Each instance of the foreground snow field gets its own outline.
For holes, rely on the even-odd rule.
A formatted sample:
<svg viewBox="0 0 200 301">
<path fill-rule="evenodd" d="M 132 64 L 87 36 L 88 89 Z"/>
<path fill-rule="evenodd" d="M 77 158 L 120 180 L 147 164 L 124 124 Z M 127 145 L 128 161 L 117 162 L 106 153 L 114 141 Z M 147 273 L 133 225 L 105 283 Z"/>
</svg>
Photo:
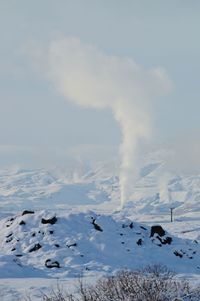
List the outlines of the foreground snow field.
<svg viewBox="0 0 200 301">
<path fill-rule="evenodd" d="M 33 296 L 33 300 L 39 300 L 42 291 L 46 292 L 51 285 L 56 285 L 57 279 L 66 286 L 72 287 L 80 276 L 89 281 L 93 281 L 101 275 L 114 273 L 121 268 L 140 268 L 148 264 L 157 263 L 164 264 L 176 271 L 180 277 L 199 281 L 200 269 L 200 175 L 172 175 L 164 173 L 164 160 L 148 159 L 141 169 L 139 178 L 134 186 L 134 192 L 130 200 L 120 210 L 119 191 L 119 184 L 117 164 L 105 164 L 99 163 L 92 167 L 85 167 L 75 171 L 41 170 L 9 169 L 0 171 L 0 284 L 1 300 L 10 301 L 17 300 L 26 294 Z M 174 208 L 174 222 L 170 223 L 170 210 Z M 153 225 L 159 225 L 163 228 L 152 228 Z"/>
<path fill-rule="evenodd" d="M 81 213 L 70 213 L 64 216 L 58 215 L 44 211 L 35 212 L 31 211 L 24 211 L 20 215 L 4 218 L 0 224 L 0 244 L 2 256 L 0 258 L 0 278 L 17 277 L 78 277 L 84 274 L 89 275 L 98 272 L 112 273 L 118 269 L 123 268 L 140 268 L 153 263 L 167 265 L 177 272 L 186 273 L 200 273 L 200 248 L 197 240 L 188 240 L 175 237 L 168 233 L 160 226 L 155 226 L 149 227 L 133 220 L 127 219 L 120 214 L 104 215 L 98 215 L 93 212 Z"/>
<path fill-rule="evenodd" d="M 175 222 L 169 234 L 162 225 L 147 226 L 147 222 L 142 224 L 124 216 L 127 210 L 110 214 L 97 214 L 93 211 L 81 212 L 63 212 L 59 214 L 51 211 L 45 210 L 41 211 L 24 211 L 1 219 L 0 226 L 0 287 L 3 300 L 18 300 L 20 295 L 29 294 L 36 300 L 41 296 L 41 291 L 45 292 L 52 285 L 56 285 L 57 278 L 66 286 L 72 287 L 79 277 L 92 281 L 102 275 L 111 274 L 122 268 L 138 269 L 151 264 L 164 264 L 179 274 L 191 279 L 200 278 L 200 246 L 197 238 L 193 234 L 192 239 L 179 238 L 182 231 L 184 236 L 187 231 L 183 227 L 178 237 L 171 234 L 176 231 L 179 222 Z M 198 231 L 194 228 L 188 230 L 188 233 Z"/>
</svg>

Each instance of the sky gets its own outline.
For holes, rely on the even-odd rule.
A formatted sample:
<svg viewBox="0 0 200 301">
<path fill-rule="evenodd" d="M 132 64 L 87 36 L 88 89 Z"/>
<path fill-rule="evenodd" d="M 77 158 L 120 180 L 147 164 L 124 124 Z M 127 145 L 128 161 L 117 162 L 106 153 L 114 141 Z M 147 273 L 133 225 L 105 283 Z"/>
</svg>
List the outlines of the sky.
<svg viewBox="0 0 200 301">
<path fill-rule="evenodd" d="M 172 144 L 176 146 L 184 145 L 189 140 L 192 149 L 194 140 L 197 148 L 200 131 L 199 115 L 200 109 L 199 73 L 200 69 L 200 43 L 199 36 L 200 20 L 199 16 L 200 8 L 200 1 L 170 0 L 166 1 L 102 0 L 78 0 L 42 0 L 29 1 L 23 0 L 0 0 L 0 125 L 0 165 L 22 164 L 40 166 L 51 164 L 64 164 L 69 156 L 92 152 L 99 158 L 98 151 L 105 156 L 113 154 L 121 141 L 121 133 L 120 128 L 109 109 L 84 108 L 72 103 L 65 98 L 45 76 L 42 71 L 34 63 L 30 53 L 31 47 L 38 49 L 47 45 L 58 37 L 76 37 L 84 43 L 93 45 L 108 55 L 131 58 L 138 64 L 146 69 L 161 67 L 165 69 L 173 85 L 173 89 L 164 96 L 156 97 L 152 100 L 151 111 L 153 134 L 150 144 L 153 147 L 164 147 Z"/>
</svg>

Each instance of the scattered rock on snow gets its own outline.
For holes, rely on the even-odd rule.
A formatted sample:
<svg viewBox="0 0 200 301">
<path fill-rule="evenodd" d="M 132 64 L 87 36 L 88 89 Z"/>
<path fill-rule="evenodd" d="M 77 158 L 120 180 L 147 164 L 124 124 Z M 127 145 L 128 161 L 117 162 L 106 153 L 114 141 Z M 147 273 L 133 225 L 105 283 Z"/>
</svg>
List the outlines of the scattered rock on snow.
<svg viewBox="0 0 200 301">
<path fill-rule="evenodd" d="M 182 258 L 183 256 L 184 255 L 176 250 L 174 252 L 175 257 L 176 256 Z"/>
<path fill-rule="evenodd" d="M 38 243 L 36 244 L 30 249 L 29 248 L 29 253 L 35 251 L 39 250 L 39 249 L 43 247 Z"/>
<path fill-rule="evenodd" d="M 165 235 L 166 233 L 164 229 L 159 225 L 156 225 L 151 227 L 151 232 L 150 237 L 153 237 L 155 233 L 159 235 L 161 237 Z"/>
<path fill-rule="evenodd" d="M 51 259 L 47 259 L 45 262 L 45 266 L 48 268 L 55 268 L 53 267 L 57 268 L 60 268 L 60 265 L 58 261 L 52 261 Z"/>
<path fill-rule="evenodd" d="M 140 238 L 137 242 L 136 241 L 137 245 L 141 246 L 143 244 L 143 240 Z"/>
<path fill-rule="evenodd" d="M 54 215 L 54 217 L 47 219 L 42 218 L 41 223 L 44 224 L 51 224 L 52 225 L 56 223 L 57 221 L 57 219 Z"/>
<path fill-rule="evenodd" d="M 68 248 L 72 247 L 76 247 L 77 245 L 77 243 L 71 243 L 73 244 L 68 244 L 67 246 Z"/>
<path fill-rule="evenodd" d="M 172 238 L 171 237 L 161 238 L 157 235 L 156 238 L 162 243 L 160 244 L 166 245 L 167 244 L 171 244 L 172 240 Z"/>
<path fill-rule="evenodd" d="M 26 224 L 25 221 L 21 220 L 19 224 L 20 225 L 25 225 Z"/>
<path fill-rule="evenodd" d="M 22 216 L 28 214 L 34 214 L 36 212 L 29 210 L 25 210 L 22 212 Z"/>
<path fill-rule="evenodd" d="M 6 238 L 8 238 L 12 236 L 13 234 L 14 233 L 9 233 L 11 234 L 6 235 Z"/>
<path fill-rule="evenodd" d="M 6 241 L 6 243 L 8 243 L 12 241 L 13 239 L 12 235 L 11 237 L 9 237 Z"/>
<path fill-rule="evenodd" d="M 96 230 L 102 232 L 103 232 L 103 229 L 96 223 L 96 219 L 92 218 L 92 222 L 91 222 L 93 225 L 95 229 Z"/>
<path fill-rule="evenodd" d="M 129 229 L 130 227 L 132 230 L 133 226 L 133 222 L 132 221 L 129 225 Z"/>
</svg>

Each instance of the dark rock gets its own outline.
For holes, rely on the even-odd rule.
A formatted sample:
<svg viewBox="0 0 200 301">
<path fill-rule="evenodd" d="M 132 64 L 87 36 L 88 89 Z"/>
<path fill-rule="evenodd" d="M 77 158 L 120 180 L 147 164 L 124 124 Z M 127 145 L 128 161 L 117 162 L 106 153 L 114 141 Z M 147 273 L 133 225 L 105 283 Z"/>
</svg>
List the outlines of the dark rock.
<svg viewBox="0 0 200 301">
<path fill-rule="evenodd" d="M 159 235 L 161 237 L 165 235 L 166 233 L 164 229 L 159 225 L 156 225 L 151 227 L 151 232 L 150 237 L 153 237 L 155 233 Z"/>
<path fill-rule="evenodd" d="M 77 243 L 75 243 L 67 245 L 68 248 L 72 247 L 76 247 L 77 245 Z"/>
<path fill-rule="evenodd" d="M 15 251 L 16 249 L 17 248 L 12 248 L 11 251 Z"/>
<path fill-rule="evenodd" d="M 157 235 L 156 237 L 161 243 L 162 244 L 164 245 L 169 244 L 170 245 L 172 241 L 172 238 L 171 237 L 167 237 L 163 239 L 161 238 Z"/>
<path fill-rule="evenodd" d="M 58 249 L 60 246 L 59 244 L 55 244 L 55 245 Z"/>
<path fill-rule="evenodd" d="M 179 252 L 178 251 L 174 251 L 174 255 L 181 258 L 184 257 L 182 256 L 184 255 Z"/>
<path fill-rule="evenodd" d="M 40 249 L 41 248 L 43 247 L 38 243 L 34 245 L 29 251 L 30 252 L 36 251 Z"/>
<path fill-rule="evenodd" d="M 60 268 L 60 265 L 58 261 L 52 261 L 51 259 L 47 259 L 45 262 L 45 266 L 48 268 Z"/>
<path fill-rule="evenodd" d="M 23 220 L 21 221 L 20 221 L 19 225 L 25 225 L 26 224 Z"/>
<path fill-rule="evenodd" d="M 34 214 L 36 212 L 28 210 L 24 210 L 22 213 L 22 216 L 28 214 Z"/>
<path fill-rule="evenodd" d="M 22 257 L 24 255 L 20 254 L 17 254 L 14 256 L 18 257 Z"/>
<path fill-rule="evenodd" d="M 137 242 L 136 241 L 137 245 L 141 246 L 143 244 L 143 240 L 140 238 Z"/>
<path fill-rule="evenodd" d="M 129 229 L 130 227 L 132 230 L 133 226 L 133 222 L 132 221 L 129 225 Z"/>
<path fill-rule="evenodd" d="M 51 230 L 50 229 L 49 234 L 53 234 L 54 232 L 55 231 Z"/>
<path fill-rule="evenodd" d="M 12 236 L 14 234 L 12 233 L 9 234 L 5 237 L 8 238 Z"/>
<path fill-rule="evenodd" d="M 121 244 L 125 244 L 125 242 L 121 242 Z"/>
<path fill-rule="evenodd" d="M 102 232 L 103 232 L 103 230 L 96 222 L 95 223 L 96 219 L 92 218 L 92 222 L 91 222 L 93 225 L 95 229 L 96 230 Z"/>
<path fill-rule="evenodd" d="M 5 237 L 8 238 L 12 236 L 14 234 L 12 233 L 9 234 Z"/>
<path fill-rule="evenodd" d="M 169 246 L 172 242 L 172 238 L 170 237 L 165 237 L 167 238 L 163 239 L 162 244 L 169 244 Z"/>
<path fill-rule="evenodd" d="M 120 236 L 123 236 L 125 234 L 121 233 L 120 232 Z"/>
<path fill-rule="evenodd" d="M 41 223 L 44 224 L 51 224 L 52 225 L 56 223 L 57 222 L 57 218 L 55 216 L 49 219 L 46 219 L 42 218 Z"/>
<path fill-rule="evenodd" d="M 155 237 L 162 243 L 162 239 L 158 236 Z"/>
<path fill-rule="evenodd" d="M 140 226 L 140 228 L 146 231 L 148 229 L 142 226 Z"/>
<path fill-rule="evenodd" d="M 35 231 L 33 234 L 32 232 L 32 237 L 35 237 L 36 235 Z"/>
<path fill-rule="evenodd" d="M 6 227 L 10 227 L 8 226 L 12 225 L 13 222 L 15 218 L 11 218 L 7 220 L 8 221 L 6 222 L 11 224 L 7 224 Z"/>
<path fill-rule="evenodd" d="M 7 239 L 6 242 L 7 243 L 11 242 L 13 239 L 13 237 L 11 237 Z"/>
</svg>

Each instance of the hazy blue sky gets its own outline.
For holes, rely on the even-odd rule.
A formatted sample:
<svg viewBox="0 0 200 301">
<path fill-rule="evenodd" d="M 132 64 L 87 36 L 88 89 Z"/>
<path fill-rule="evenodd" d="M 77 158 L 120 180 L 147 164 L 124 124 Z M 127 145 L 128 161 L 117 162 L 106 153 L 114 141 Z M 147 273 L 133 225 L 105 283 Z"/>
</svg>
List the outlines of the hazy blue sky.
<svg viewBox="0 0 200 301">
<path fill-rule="evenodd" d="M 31 59 L 26 50 L 31 44 L 40 45 L 46 44 L 58 35 L 75 36 L 87 43 L 94 44 L 108 54 L 131 57 L 138 63 L 147 68 L 160 66 L 165 68 L 174 85 L 173 91 L 161 99 L 157 99 L 152 107 L 155 131 L 153 144 L 162 142 L 167 143 L 173 139 L 194 135 L 195 139 L 199 139 L 200 129 L 199 115 L 200 111 L 200 41 L 199 37 L 200 23 L 200 1 L 169 0 L 165 1 L 103 0 L 99 1 L 93 0 L 56 0 L 36 0 L 32 1 L 22 0 L 0 0 L 0 118 L 0 164 L 11 164 L 23 161 L 48 163 L 53 158 L 60 162 L 65 159 L 65 151 L 81 145 L 90 145 L 117 146 L 120 142 L 121 137 L 119 128 L 110 111 L 106 110 L 83 109 L 69 103 L 65 100 L 33 65 Z M 44 155 L 48 149 L 48 156 Z"/>
</svg>

